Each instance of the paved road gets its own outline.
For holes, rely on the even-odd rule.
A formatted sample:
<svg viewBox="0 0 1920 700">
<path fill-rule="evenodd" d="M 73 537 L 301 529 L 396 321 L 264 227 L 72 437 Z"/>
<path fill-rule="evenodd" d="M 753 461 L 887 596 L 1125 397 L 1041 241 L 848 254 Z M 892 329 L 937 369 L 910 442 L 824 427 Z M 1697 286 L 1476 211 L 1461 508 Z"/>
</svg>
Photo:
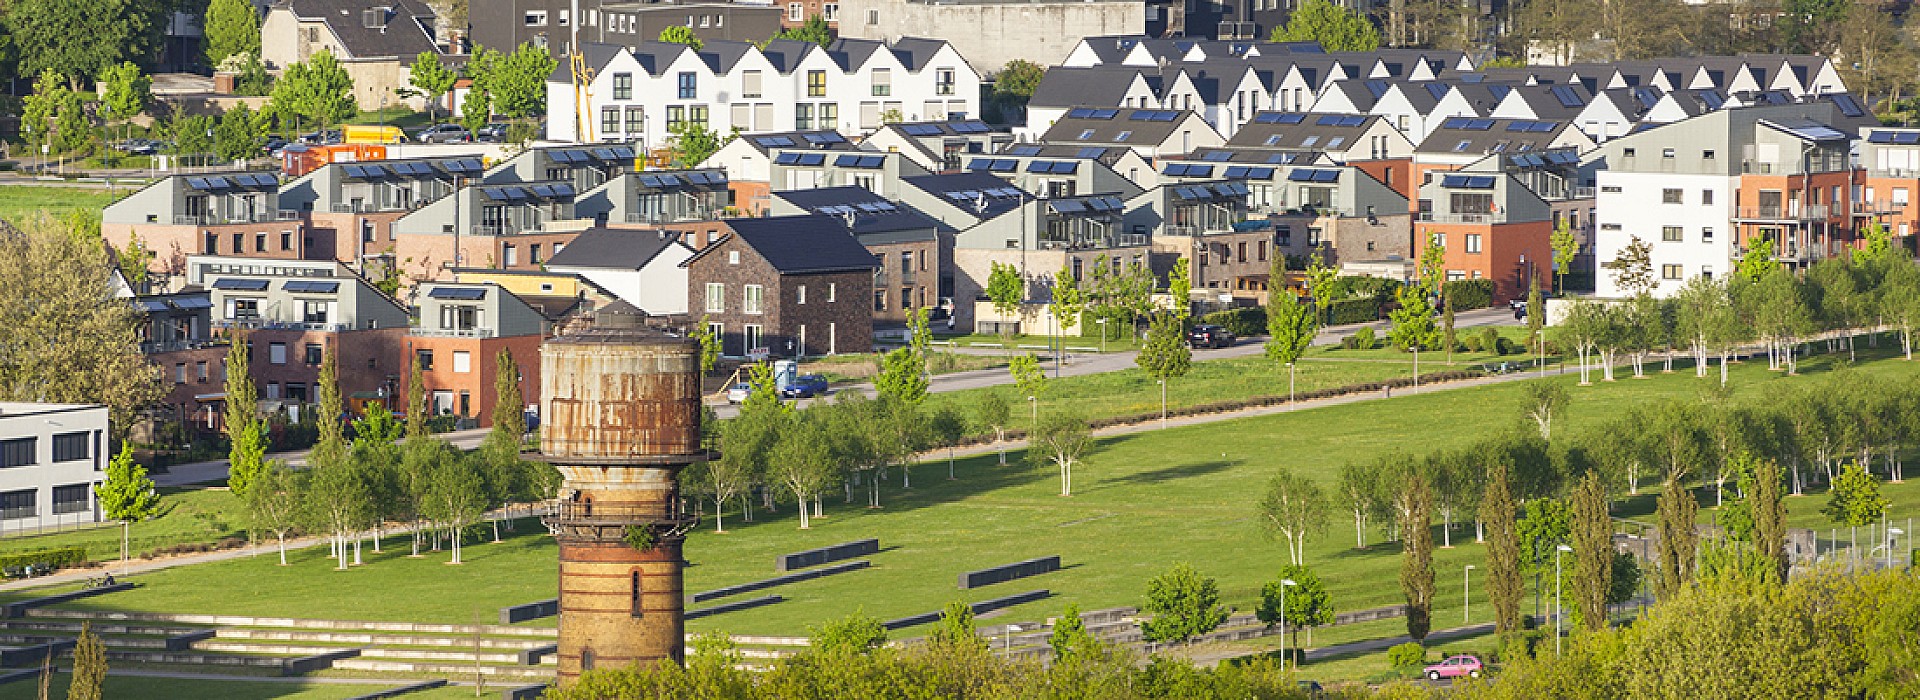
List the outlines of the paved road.
<svg viewBox="0 0 1920 700">
<path fill-rule="evenodd" d="M 1053 376 L 1076 376 L 1120 371 L 1135 368 L 1136 351 L 1107 353 L 1067 354 L 1065 363 L 1056 368 L 1050 357 L 1042 357 L 1042 366 Z M 930 392 L 960 391 L 1012 383 L 1010 372 L 1001 368 L 935 375 L 931 380 Z M 1202 361 L 1256 356 L 1264 352 L 1263 339 L 1240 339 L 1238 344 L 1227 348 L 1195 350 L 1193 360 Z M 1456 330 L 1512 323 L 1512 313 L 1502 308 L 1490 308 L 1456 314 Z M 1340 325 L 1323 328 L 1313 341 L 1315 345 L 1337 344 L 1342 339 L 1367 326 L 1383 333 L 1389 322 L 1378 321 L 1369 323 Z M 862 383 L 838 387 L 836 391 L 861 391 L 872 397 L 875 393 L 872 383 Z M 737 414 L 735 406 L 715 404 L 716 414 L 722 418 L 730 418 Z M 979 354 L 1002 354 L 997 349 L 981 348 L 973 350 Z M 800 401 L 800 406 L 804 408 L 817 399 Z"/>
<path fill-rule="evenodd" d="M 228 463 L 225 459 L 202 462 L 172 465 L 167 472 L 151 475 L 158 486 L 179 486 L 220 481 L 227 477 Z M 464 449 L 475 449 L 488 433 L 489 429 L 474 429 L 449 433 L 441 435 L 455 446 Z M 295 466 L 304 466 L 307 450 L 267 454 L 266 459 L 282 459 Z"/>
</svg>

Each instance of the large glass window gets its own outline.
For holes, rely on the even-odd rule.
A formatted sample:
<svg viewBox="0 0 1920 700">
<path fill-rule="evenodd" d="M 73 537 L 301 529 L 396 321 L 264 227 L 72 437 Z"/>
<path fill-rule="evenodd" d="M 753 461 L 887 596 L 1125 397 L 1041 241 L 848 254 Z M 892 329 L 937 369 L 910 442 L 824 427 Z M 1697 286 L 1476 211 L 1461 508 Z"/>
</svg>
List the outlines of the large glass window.
<svg viewBox="0 0 1920 700">
<path fill-rule="evenodd" d="M 29 466 L 37 463 L 37 438 L 30 437 L 5 440 L 0 440 L 0 468 Z"/>
<path fill-rule="evenodd" d="M 55 515 L 87 512 L 91 509 L 90 498 L 91 484 L 73 484 L 75 485 L 57 486 L 53 487 L 53 511 Z"/>
<path fill-rule="evenodd" d="M 680 72 L 677 76 L 677 84 L 678 88 L 677 93 L 678 99 L 695 99 L 697 94 L 697 74 L 693 72 Z"/>
<path fill-rule="evenodd" d="M 814 70 L 807 73 L 807 95 L 810 97 L 826 97 L 826 72 L 822 70 Z"/>
<path fill-rule="evenodd" d="M 37 492 L 31 489 L 0 493 L 0 518 L 9 519 L 31 518 L 37 516 Z"/>
<path fill-rule="evenodd" d="M 706 283 L 706 298 L 705 311 L 717 313 L 724 312 L 725 308 L 724 301 L 725 284 L 721 283 Z"/>
<path fill-rule="evenodd" d="M 613 77 L 613 98 L 619 100 L 625 100 L 632 99 L 633 85 L 632 75 L 627 73 L 616 73 Z"/>
<path fill-rule="evenodd" d="M 53 459 L 54 463 L 86 460 L 92 457 L 92 441 L 90 432 L 71 432 L 53 435 Z"/>
<path fill-rule="evenodd" d="M 763 285 L 744 285 L 743 296 L 743 314 L 763 314 Z"/>
</svg>

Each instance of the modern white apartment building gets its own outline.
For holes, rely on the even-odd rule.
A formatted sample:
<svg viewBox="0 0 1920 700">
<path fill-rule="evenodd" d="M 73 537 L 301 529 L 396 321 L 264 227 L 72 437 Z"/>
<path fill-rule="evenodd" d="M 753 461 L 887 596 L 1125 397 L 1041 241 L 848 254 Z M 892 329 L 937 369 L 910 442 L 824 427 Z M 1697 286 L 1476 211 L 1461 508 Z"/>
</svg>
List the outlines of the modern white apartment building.
<svg viewBox="0 0 1920 700">
<path fill-rule="evenodd" d="M 583 45 L 591 75 L 585 113 L 577 112 L 572 67 L 562 64 L 548 81 L 548 139 L 573 142 L 620 141 L 651 149 L 665 145 L 673 125 L 684 121 L 702 124 L 723 136 L 736 128 L 744 133 L 833 129 L 848 134 L 871 132 L 887 121 L 938 121 L 978 113 L 980 75 L 945 41 L 903 37 L 891 43 L 843 38 L 824 48 L 808 42 L 773 40 L 762 48 L 746 42 L 708 41 L 699 49 L 675 43 L 645 42 L 633 47 L 598 44 Z M 580 129 L 578 113 L 588 122 Z"/>
<path fill-rule="evenodd" d="M 0 402 L 0 532 L 9 533 L 100 521 L 101 516 L 92 487 L 105 479 L 108 409 L 99 405 Z"/>
</svg>

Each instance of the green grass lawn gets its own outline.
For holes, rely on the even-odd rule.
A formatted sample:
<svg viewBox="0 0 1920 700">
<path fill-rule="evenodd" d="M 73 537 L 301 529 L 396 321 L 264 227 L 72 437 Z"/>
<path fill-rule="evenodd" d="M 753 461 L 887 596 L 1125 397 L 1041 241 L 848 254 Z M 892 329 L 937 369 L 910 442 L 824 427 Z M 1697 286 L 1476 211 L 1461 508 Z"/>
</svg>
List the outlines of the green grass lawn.
<svg viewBox="0 0 1920 700">
<path fill-rule="evenodd" d="M 0 219 L 24 225 L 42 210 L 55 217 L 77 209 L 99 210 L 128 193 L 129 187 L 122 186 L 112 190 L 61 186 L 8 185 L 0 187 Z"/>
<path fill-rule="evenodd" d="M 772 606 L 692 621 L 691 631 L 797 635 L 820 623 L 859 610 L 884 619 L 936 610 L 951 600 L 977 601 L 1038 588 L 1052 590 L 1053 599 L 1017 607 L 988 619 L 1033 620 L 1055 615 L 1069 602 L 1092 608 L 1139 604 L 1146 580 L 1182 560 L 1218 579 L 1225 604 L 1247 611 L 1257 604 L 1260 587 L 1284 560 L 1283 548 L 1261 536 L 1252 509 L 1275 467 L 1287 467 L 1332 484 L 1341 465 L 1395 449 L 1417 453 L 1465 444 L 1516 424 L 1519 383 L 1421 394 L 1104 439 L 1076 474 L 1075 496 L 1062 499 L 1053 470 L 1020 465 L 997 467 L 991 454 L 960 461 L 958 481 L 945 480 L 945 464 L 926 464 L 914 469 L 913 490 L 902 490 L 897 477 L 885 486 L 882 510 L 844 504 L 839 493 L 828 494 L 827 517 L 801 532 L 788 505 L 749 524 L 730 514 L 728 534 L 714 534 L 711 517 L 686 545 L 688 593 L 772 576 L 775 555 L 873 536 L 882 547 L 871 568 L 770 590 L 787 598 Z M 140 589 L 76 602 L 78 608 L 448 622 L 492 619 L 499 606 L 552 597 L 555 590 L 555 552 L 550 540 L 525 526 L 505 544 L 473 544 L 464 567 L 447 567 L 444 553 L 415 560 L 394 553 L 347 572 L 333 572 L 319 549 L 302 552 L 292 567 L 280 568 L 268 557 L 185 567 L 138 577 Z M 1326 581 L 1340 611 L 1398 603 L 1398 548 L 1372 531 L 1367 549 L 1355 549 L 1350 521 L 1335 513 L 1325 534 L 1309 542 L 1308 561 Z M 1586 430 L 1640 402 L 1693 395 L 1712 381 L 1681 373 L 1572 389 L 1574 398 L 1561 430 Z M 1454 533 L 1455 548 L 1437 550 L 1436 629 L 1456 626 L 1461 619 L 1461 572 L 1466 564 L 1482 564 L 1483 551 L 1464 526 Z M 1062 571 L 971 591 L 957 591 L 953 580 L 963 571 L 1055 554 L 1063 556 Z M 1897 519 L 1920 513 L 1920 480 L 1883 487 Z M 1743 387 L 1792 380 L 1750 362 L 1733 368 L 1734 383 Z M 1884 359 L 1860 364 L 1861 380 L 1913 373 L 1913 364 Z M 1384 621 L 1366 629 L 1322 631 L 1316 645 L 1339 641 L 1348 634 L 1398 635 L 1399 621 Z M 1815 524 L 1823 497 L 1814 495 L 1787 503 L 1795 524 Z M 1825 372 L 1833 356 L 1817 356 L 1802 363 L 1803 374 Z M 1475 622 L 1491 613 L 1476 579 Z M 1553 380 L 1574 383 L 1571 373 Z"/>
<path fill-rule="evenodd" d="M 289 681 L 181 679 L 177 678 L 109 675 L 104 682 L 103 695 L 108 698 L 138 698 L 194 700 L 342 700 L 406 684 L 406 681 L 394 681 L 391 685 L 322 683 Z M 0 686 L 0 700 L 28 700 L 38 697 L 38 679 L 28 679 Z M 444 700 L 475 697 L 474 688 L 443 687 L 404 695 L 407 699 Z M 57 673 L 51 681 L 50 698 L 65 698 L 71 678 L 68 673 Z M 498 692 L 490 692 L 488 696 L 497 696 Z"/>
<path fill-rule="evenodd" d="M 1139 343 L 1133 338 L 1110 338 L 1103 344 L 1098 336 L 1067 336 L 1062 338 L 1040 335 L 1017 335 L 1005 340 L 995 334 L 943 334 L 935 332 L 932 339 L 937 343 L 951 343 L 960 347 L 976 347 L 988 349 L 1011 347 L 1016 351 L 1046 354 L 1039 347 L 1052 347 L 1061 340 L 1075 352 L 1103 351 L 1108 352 L 1119 352 L 1137 349 Z"/>
<path fill-rule="evenodd" d="M 134 524 L 131 529 L 131 555 L 136 556 L 156 548 L 185 543 L 212 543 L 228 537 L 244 537 L 244 509 L 236 497 L 225 488 L 163 488 L 160 517 Z M 38 535 L 0 537 L 0 554 L 69 546 L 85 546 L 90 559 L 97 561 L 116 560 L 120 557 L 122 532 L 119 526 L 109 523 L 87 529 Z"/>
</svg>

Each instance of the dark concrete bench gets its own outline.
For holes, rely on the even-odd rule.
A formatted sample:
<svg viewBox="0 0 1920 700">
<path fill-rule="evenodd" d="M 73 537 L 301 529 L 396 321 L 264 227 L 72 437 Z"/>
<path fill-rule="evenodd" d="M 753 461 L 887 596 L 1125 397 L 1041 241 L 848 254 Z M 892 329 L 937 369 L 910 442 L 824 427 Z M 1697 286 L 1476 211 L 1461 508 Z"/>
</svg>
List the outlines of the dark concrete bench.
<svg viewBox="0 0 1920 700">
<path fill-rule="evenodd" d="M 1042 589 L 973 603 L 969 605 L 975 615 L 1044 599 L 1050 596 L 1050 590 Z M 900 618 L 882 623 L 884 629 L 893 630 L 935 622 L 941 618 L 943 610 Z"/>
<path fill-rule="evenodd" d="M 505 625 L 557 615 L 559 606 L 558 598 L 534 602 L 527 604 L 505 607 L 499 609 L 499 623 Z"/>
<path fill-rule="evenodd" d="M 1042 558 L 1032 559 L 1012 564 L 980 570 L 965 572 L 959 575 L 958 587 L 963 590 L 981 587 L 1055 571 L 1060 568 L 1060 556 L 1053 556 Z"/>
<path fill-rule="evenodd" d="M 781 602 L 785 599 L 777 594 L 731 602 L 706 608 L 689 610 L 684 613 L 684 619 L 689 620 L 730 612 L 754 608 Z"/>
<path fill-rule="evenodd" d="M 816 549 L 783 555 L 776 559 L 776 571 L 784 572 L 877 553 L 879 549 L 877 539 L 867 539 Z"/>
<path fill-rule="evenodd" d="M 692 602 L 697 603 L 812 579 L 866 568 L 870 566 L 870 561 L 858 560 L 817 569 L 793 573 L 777 577 L 696 593 L 692 597 Z"/>
<path fill-rule="evenodd" d="M 103 594 L 132 589 L 133 583 L 119 582 L 109 586 L 95 586 L 71 592 L 18 601 L 0 606 L 0 616 L 9 619 L 24 617 L 27 610 L 34 608 L 48 606 Z"/>
<path fill-rule="evenodd" d="M 444 687 L 449 683 L 446 679 L 435 679 L 392 688 L 384 690 L 352 697 L 348 700 L 382 700 L 410 693 Z"/>
<path fill-rule="evenodd" d="M 353 648 L 332 652 L 287 659 L 283 666 L 283 675 L 299 675 L 322 669 L 331 668 L 333 662 L 341 659 L 358 657 L 361 653 L 361 649 Z"/>
<path fill-rule="evenodd" d="M 509 688 L 502 691 L 501 696 L 502 700 L 539 700 L 550 687 L 545 684 L 536 684 Z"/>
<path fill-rule="evenodd" d="M 77 643 L 72 639 L 65 639 L 32 646 L 0 650 L 0 666 L 13 667 L 39 664 L 50 655 L 57 657 L 61 654 L 70 651 Z"/>
</svg>

